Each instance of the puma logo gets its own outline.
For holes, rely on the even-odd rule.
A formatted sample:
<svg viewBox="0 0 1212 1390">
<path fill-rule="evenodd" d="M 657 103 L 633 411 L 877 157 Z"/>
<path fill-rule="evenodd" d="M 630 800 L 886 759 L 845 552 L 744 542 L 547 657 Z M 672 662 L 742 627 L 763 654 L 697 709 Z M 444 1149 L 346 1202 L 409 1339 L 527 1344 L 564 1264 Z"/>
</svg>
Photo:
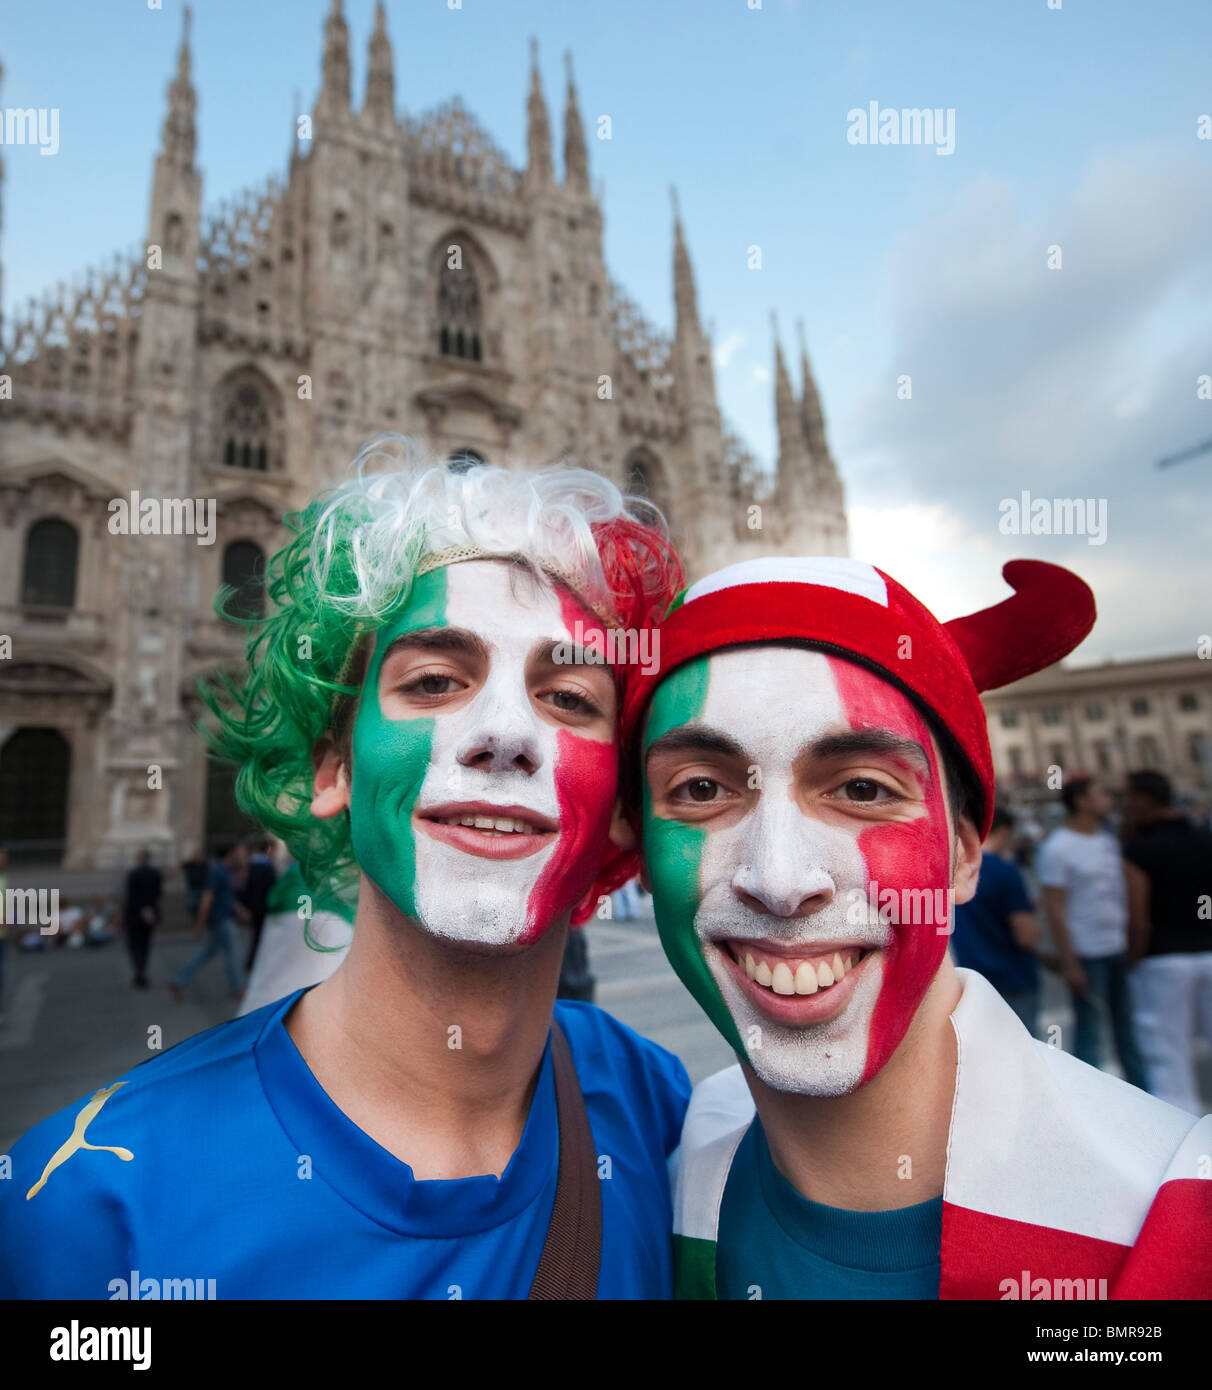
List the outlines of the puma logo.
<svg viewBox="0 0 1212 1390">
<path fill-rule="evenodd" d="M 78 1113 L 70 1136 L 51 1158 L 38 1181 L 26 1194 L 26 1200 L 30 1199 L 42 1189 L 51 1173 L 65 1162 L 78 1150 L 103 1151 L 113 1153 L 124 1161 L 131 1161 L 135 1155 L 129 1150 L 122 1147 L 96 1146 L 87 1142 L 84 1137 L 85 1130 L 110 1098 L 126 1082 L 118 1082 L 96 1092 Z"/>
</svg>

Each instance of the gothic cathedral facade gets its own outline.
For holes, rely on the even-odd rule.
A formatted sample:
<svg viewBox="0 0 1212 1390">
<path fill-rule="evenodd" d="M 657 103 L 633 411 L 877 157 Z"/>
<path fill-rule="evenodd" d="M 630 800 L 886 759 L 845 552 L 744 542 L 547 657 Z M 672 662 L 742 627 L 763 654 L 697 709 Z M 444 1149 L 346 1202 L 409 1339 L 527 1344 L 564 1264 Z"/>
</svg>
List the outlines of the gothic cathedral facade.
<svg viewBox="0 0 1212 1390">
<path fill-rule="evenodd" d="M 372 434 L 396 431 L 454 467 L 567 459 L 649 496 L 665 511 L 691 577 L 753 554 L 847 554 L 845 503 L 806 354 L 797 398 L 775 336 L 775 396 L 780 449 L 774 474 L 762 473 L 720 416 L 710 341 L 700 322 L 691 262 L 675 209 L 673 271 L 676 329 L 670 340 L 652 328 L 609 276 L 603 259 L 601 202 L 590 186 L 587 142 L 569 69 L 563 127 L 563 180 L 554 175 L 551 130 L 536 59 L 531 65 L 525 170 L 515 170 L 457 100 L 418 120 L 398 115 L 386 18 L 378 6 L 362 109 L 351 106 L 349 32 L 335 0 L 324 29 L 321 89 L 282 179 L 204 217 L 187 21 L 155 163 L 146 246 L 29 307 L 0 336 L 0 505 L 0 632 L 12 640 L 0 667 L 0 837 L 13 858 L 82 869 L 126 866 L 139 846 L 152 846 L 163 864 L 244 828 L 234 804 L 230 773 L 208 761 L 197 733 L 199 680 L 218 669 L 240 671 L 244 632 L 212 611 L 217 587 L 232 582 L 255 613 L 265 561 L 283 541 L 282 515 L 337 479 Z M 218 533 L 209 546 L 188 535 L 113 535 L 109 502 L 135 492 L 144 498 L 214 498 Z"/>
</svg>

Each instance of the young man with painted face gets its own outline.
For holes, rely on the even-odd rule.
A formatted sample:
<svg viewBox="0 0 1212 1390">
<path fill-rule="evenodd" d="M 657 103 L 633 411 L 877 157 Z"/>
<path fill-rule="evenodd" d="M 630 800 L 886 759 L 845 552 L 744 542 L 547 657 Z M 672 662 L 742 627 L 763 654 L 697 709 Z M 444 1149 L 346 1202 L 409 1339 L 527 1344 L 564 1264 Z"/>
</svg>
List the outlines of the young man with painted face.
<svg viewBox="0 0 1212 1390">
<path fill-rule="evenodd" d="M 943 625 L 887 574 L 850 559 L 806 558 L 742 562 L 691 586 L 661 628 L 662 670 L 630 688 L 624 722 L 638 756 L 644 858 L 662 941 L 674 967 L 741 1060 L 696 1088 L 674 1169 L 679 1294 L 707 1298 L 873 1298 L 1208 1297 L 1212 1292 L 1211 1120 L 1201 1122 L 1033 1038 L 982 976 L 955 968 L 947 952 L 952 905 L 972 897 L 994 802 L 993 770 L 979 693 L 1059 660 L 1091 629 L 1095 605 L 1085 584 L 1058 566 L 1016 560 L 1003 571 L 1016 596 L 989 610 Z"/>
<path fill-rule="evenodd" d="M 14 1148 L 12 1176 L 0 1198 L 0 1297 L 106 1297 L 165 1277 L 214 1279 L 218 1297 L 526 1298 L 535 1297 L 667 1298 L 673 1290 L 667 1157 L 677 1142 L 690 1087 L 680 1062 L 589 1005 L 554 1004 L 566 933 L 635 867 L 633 834 L 619 811 L 617 716 L 628 673 L 597 662 L 604 627 L 640 628 L 669 604 L 680 573 L 657 516 L 636 512 L 609 482 L 580 470 L 398 469 L 357 475 L 289 520 L 296 534 L 269 569 L 275 611 L 250 642 L 250 677 L 230 702 L 215 700 L 221 748 L 241 763 L 240 802 L 290 848 L 319 907 L 356 908 L 349 955 L 324 982 L 190 1039 L 35 1128 Z M 549 1228 L 562 1230 L 576 1259 L 545 1249 Z M 600 1245 L 581 1236 L 599 1222 Z"/>
</svg>

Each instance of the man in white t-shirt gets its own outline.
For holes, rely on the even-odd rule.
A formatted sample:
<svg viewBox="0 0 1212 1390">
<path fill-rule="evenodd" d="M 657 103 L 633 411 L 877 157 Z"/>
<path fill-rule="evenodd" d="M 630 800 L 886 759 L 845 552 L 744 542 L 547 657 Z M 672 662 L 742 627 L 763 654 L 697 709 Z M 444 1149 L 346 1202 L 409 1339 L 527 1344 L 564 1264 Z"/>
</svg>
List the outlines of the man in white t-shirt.
<svg viewBox="0 0 1212 1390">
<path fill-rule="evenodd" d="M 1076 1015 L 1075 1056 L 1092 1065 L 1100 1066 L 1102 1016 L 1107 1015 L 1125 1080 L 1145 1090 L 1144 1070 L 1134 1037 L 1126 974 L 1128 906 L 1123 865 L 1117 840 L 1102 826 L 1113 805 L 1106 788 L 1096 780 L 1083 777 L 1067 781 L 1061 792 L 1068 815 L 1066 825 L 1052 832 L 1041 849 L 1037 867 L 1043 902 Z"/>
</svg>

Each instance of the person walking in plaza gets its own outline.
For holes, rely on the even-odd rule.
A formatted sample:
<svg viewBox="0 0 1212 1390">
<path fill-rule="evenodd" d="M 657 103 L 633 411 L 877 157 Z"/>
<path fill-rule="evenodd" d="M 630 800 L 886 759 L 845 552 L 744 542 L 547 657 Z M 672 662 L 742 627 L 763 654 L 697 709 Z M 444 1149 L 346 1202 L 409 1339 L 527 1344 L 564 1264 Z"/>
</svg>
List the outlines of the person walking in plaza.
<svg viewBox="0 0 1212 1390">
<path fill-rule="evenodd" d="M 206 939 L 199 951 L 176 975 L 169 985 L 170 992 L 179 1003 L 183 1000 L 183 991 L 201 967 L 220 951 L 224 954 L 230 992 L 233 999 L 239 999 L 243 993 L 244 977 L 239 959 L 235 925 L 236 893 L 233 877 L 243 863 L 244 853 L 242 845 L 228 843 L 220 846 L 210 866 L 198 907 L 195 930 L 198 935 L 205 933 Z"/>
<path fill-rule="evenodd" d="M 251 918 L 252 936 L 245 964 L 245 971 L 251 973 L 267 911 L 267 906 L 270 893 L 277 880 L 277 873 L 270 856 L 270 840 L 262 839 L 255 842 L 254 850 L 249 863 L 245 884 L 238 897 Z"/>
<path fill-rule="evenodd" d="M 982 860 L 976 894 L 968 903 L 956 903 L 952 947 L 956 966 L 978 971 L 994 986 L 1034 1037 L 1038 1035 L 1039 978 L 1035 952 L 1041 931 L 1021 873 L 1013 859 L 1014 819 L 1003 806 L 994 809 L 991 828 L 983 844 Z"/>
<path fill-rule="evenodd" d="M 1125 1080 L 1145 1090 L 1146 1080 L 1134 1033 L 1128 988 L 1126 959 L 1128 910 L 1123 862 L 1114 836 L 1103 825 L 1113 806 L 1105 786 L 1091 777 L 1067 779 L 1061 794 L 1067 814 L 1066 824 L 1053 831 L 1041 848 L 1037 867 L 1043 902 L 1065 981 L 1069 988 L 1076 1016 L 1075 1056 L 1095 1067 L 1101 1065 L 1101 1023 L 1106 1014 Z"/>
<path fill-rule="evenodd" d="M 208 871 L 207 861 L 205 855 L 200 847 L 195 847 L 188 858 L 182 862 L 181 867 L 186 886 L 186 911 L 188 920 L 191 924 L 196 920 L 197 912 Z"/>
<path fill-rule="evenodd" d="M 160 870 L 152 864 L 151 852 L 145 848 L 139 852 L 136 865 L 128 872 L 125 888 L 124 927 L 128 949 L 134 970 L 133 987 L 148 988 L 147 969 L 152 934 L 160 919 L 160 902 L 162 891 L 162 876 Z"/>
<path fill-rule="evenodd" d="M 1174 808 L 1172 786 L 1166 775 L 1153 770 L 1130 773 L 1124 799 L 1126 820 L 1130 828 L 1124 843 L 1129 901 L 1129 975 L 1137 1035 L 1151 1093 L 1188 1112 L 1198 1113 L 1200 1104 L 1193 1057 L 1193 1033 L 1195 1029 L 1212 1046 L 1212 927 L 1207 908 L 1212 898 L 1212 834 Z"/>
</svg>

